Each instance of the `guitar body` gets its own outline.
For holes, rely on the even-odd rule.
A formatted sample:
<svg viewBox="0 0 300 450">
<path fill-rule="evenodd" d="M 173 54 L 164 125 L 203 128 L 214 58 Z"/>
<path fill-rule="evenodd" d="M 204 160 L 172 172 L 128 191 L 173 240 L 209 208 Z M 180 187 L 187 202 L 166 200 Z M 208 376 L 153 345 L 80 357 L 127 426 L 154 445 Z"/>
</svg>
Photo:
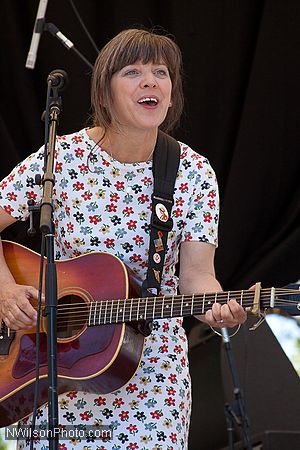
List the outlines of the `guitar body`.
<svg viewBox="0 0 300 450">
<path fill-rule="evenodd" d="M 113 299 L 123 299 L 137 295 L 138 290 L 133 276 L 123 263 L 111 254 L 98 252 L 94 252 L 72 259 L 57 262 L 58 302 L 57 350 L 58 388 L 59 394 L 73 390 L 103 394 L 115 391 L 129 381 L 135 373 L 140 361 L 144 345 L 144 336 L 126 323 L 87 327 L 90 312 L 88 306 L 91 301 L 103 300 L 109 311 L 109 301 Z M 4 427 L 30 414 L 33 408 L 36 362 L 36 340 L 35 329 L 3 334 L 0 343 L 0 427 Z M 40 255 L 14 243 L 3 241 L 3 247 L 6 261 L 17 283 L 38 287 L 40 259 Z M 40 347 L 40 387 L 39 406 L 47 402 L 48 396 L 47 331 L 47 318 L 43 317 L 41 324 Z M 71 308 L 79 311 L 72 320 L 69 312 Z"/>
</svg>

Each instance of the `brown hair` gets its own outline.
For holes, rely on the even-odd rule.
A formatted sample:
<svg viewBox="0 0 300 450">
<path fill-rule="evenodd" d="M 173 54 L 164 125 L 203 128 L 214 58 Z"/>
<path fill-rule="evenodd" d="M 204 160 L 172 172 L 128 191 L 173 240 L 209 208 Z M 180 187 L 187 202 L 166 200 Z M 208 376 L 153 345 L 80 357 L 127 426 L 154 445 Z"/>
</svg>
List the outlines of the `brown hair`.
<svg viewBox="0 0 300 450">
<path fill-rule="evenodd" d="M 182 69 L 182 61 L 180 49 L 174 41 L 169 37 L 150 31 L 143 29 L 128 29 L 121 32 L 108 42 L 100 52 L 95 63 L 93 71 L 92 82 L 91 99 L 93 111 L 93 122 L 94 126 L 101 126 L 104 130 L 108 129 L 114 117 L 110 84 L 113 74 L 117 72 L 126 66 L 140 61 L 144 64 L 151 62 L 159 64 L 163 62 L 168 68 L 172 84 L 172 106 L 168 111 L 166 118 L 159 128 L 166 132 L 170 132 L 178 122 L 182 113 L 184 100 L 183 96 L 181 71 Z"/>
</svg>

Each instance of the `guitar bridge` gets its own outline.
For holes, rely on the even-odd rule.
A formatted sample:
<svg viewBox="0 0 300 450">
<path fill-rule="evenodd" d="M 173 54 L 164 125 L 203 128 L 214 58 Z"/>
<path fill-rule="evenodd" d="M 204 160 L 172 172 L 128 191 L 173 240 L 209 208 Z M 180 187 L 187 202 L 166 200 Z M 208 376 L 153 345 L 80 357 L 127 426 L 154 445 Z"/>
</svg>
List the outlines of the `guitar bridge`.
<svg viewBox="0 0 300 450">
<path fill-rule="evenodd" d="M 11 344 L 15 337 L 16 332 L 9 329 L 4 322 L 3 320 L 2 322 L 0 332 L 0 355 L 8 355 L 9 353 Z"/>
</svg>

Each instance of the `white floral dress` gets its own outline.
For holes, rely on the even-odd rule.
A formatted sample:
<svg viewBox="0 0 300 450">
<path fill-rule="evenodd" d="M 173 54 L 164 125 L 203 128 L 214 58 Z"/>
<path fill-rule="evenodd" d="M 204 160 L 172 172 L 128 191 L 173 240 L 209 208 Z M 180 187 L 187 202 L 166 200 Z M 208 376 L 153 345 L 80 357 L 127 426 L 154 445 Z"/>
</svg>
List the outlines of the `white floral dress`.
<svg viewBox="0 0 300 450">
<path fill-rule="evenodd" d="M 55 173 L 56 181 L 54 190 L 56 239 L 55 244 L 56 259 L 66 259 L 85 253 L 98 250 L 111 252 L 130 267 L 142 281 L 146 275 L 149 240 L 149 224 L 151 212 L 152 174 L 152 161 L 129 164 L 116 161 L 90 139 L 85 128 L 76 133 L 58 138 L 55 155 Z M 115 450 L 119 449 L 134 450 L 179 450 L 188 448 L 188 433 L 191 408 L 191 390 L 188 366 L 186 337 L 181 318 L 155 320 L 152 334 L 147 338 L 141 362 L 134 376 L 127 385 L 115 392 L 104 395 L 100 395 L 74 391 L 59 396 L 60 422 L 62 426 L 82 428 L 91 425 L 109 425 L 113 433 L 112 439 L 105 441 L 93 438 L 61 440 L 59 450 Z M 217 245 L 218 205 L 218 193 L 215 175 L 207 159 L 180 142 L 181 152 L 180 166 L 176 183 L 172 215 L 174 223 L 173 229 L 169 234 L 161 289 L 164 294 L 176 293 L 178 282 L 175 271 L 180 243 L 184 241 L 200 241 Z M 32 199 L 38 202 L 41 197 L 41 188 L 33 183 L 35 175 L 43 172 L 43 148 L 17 166 L 0 184 L 0 206 L 19 221 L 28 218 L 27 201 Z M 37 423 L 42 430 L 47 424 L 48 413 L 46 406 L 39 409 Z M 36 439 L 34 448 L 48 450 L 48 440 Z M 29 447 L 29 442 L 19 441 L 18 448 Z M 29 423 L 30 418 L 26 418 L 23 423 Z"/>
</svg>

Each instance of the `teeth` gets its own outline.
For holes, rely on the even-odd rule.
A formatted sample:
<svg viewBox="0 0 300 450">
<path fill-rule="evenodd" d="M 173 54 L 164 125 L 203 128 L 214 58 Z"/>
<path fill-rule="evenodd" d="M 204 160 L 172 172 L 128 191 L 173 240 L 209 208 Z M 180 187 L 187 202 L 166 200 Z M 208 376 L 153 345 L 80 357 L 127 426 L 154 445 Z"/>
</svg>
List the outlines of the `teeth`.
<svg viewBox="0 0 300 450">
<path fill-rule="evenodd" d="M 150 97 L 146 97 L 140 100 L 138 100 L 138 103 L 151 102 L 149 101 L 156 103 L 158 103 L 158 100 L 155 98 Z"/>
</svg>

